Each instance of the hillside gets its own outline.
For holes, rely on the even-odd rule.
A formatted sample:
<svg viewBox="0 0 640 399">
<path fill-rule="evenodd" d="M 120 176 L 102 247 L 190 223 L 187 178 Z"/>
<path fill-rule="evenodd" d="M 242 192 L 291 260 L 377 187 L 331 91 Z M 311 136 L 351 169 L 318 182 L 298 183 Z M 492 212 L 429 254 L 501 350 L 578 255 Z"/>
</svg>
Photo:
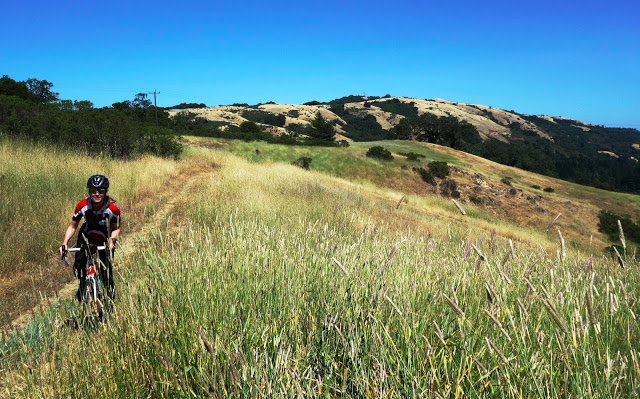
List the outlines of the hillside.
<svg viewBox="0 0 640 399">
<path fill-rule="evenodd" d="M 615 193 L 571 183 L 503 165 L 460 151 L 435 144 L 407 141 L 355 142 L 348 148 L 289 147 L 278 145 L 188 137 L 183 140 L 183 144 L 228 151 L 254 162 L 277 162 L 292 163 L 303 156 L 311 159 L 310 169 L 327 173 L 352 181 L 363 182 L 396 192 L 395 196 L 399 201 L 403 194 L 427 198 L 456 199 L 464 208 L 478 211 L 488 219 L 515 225 L 538 232 L 545 232 L 553 219 L 561 214 L 548 235 L 557 236 L 557 229 L 561 230 L 565 237 L 576 245 L 588 249 L 603 249 L 610 244 L 606 236 L 599 232 L 599 212 L 605 211 L 628 216 L 635 220 L 640 220 L 640 197 L 632 194 Z M 432 185 L 424 181 L 416 169 L 428 169 L 428 164 L 434 161 L 448 162 L 451 171 L 445 180 L 436 178 Z M 390 161 L 382 161 L 367 157 L 366 152 L 371 146 L 382 146 L 392 152 L 394 159 Z M 421 155 L 418 160 L 410 160 L 404 155 L 410 153 Z M 413 201 L 407 198 L 404 203 Z"/>
<path fill-rule="evenodd" d="M 357 141 L 369 141 L 385 139 L 412 139 L 440 144 L 463 150 L 500 163 L 586 185 L 628 192 L 640 192 L 640 131 L 633 129 L 612 128 L 589 124 L 565 118 L 540 115 L 530 115 L 479 105 L 459 103 L 436 99 L 426 100 L 401 97 L 374 97 L 348 96 L 325 103 L 311 102 L 301 105 L 289 105 L 270 103 L 254 105 L 240 104 L 203 108 L 189 108 L 180 112 L 206 119 L 226 130 L 232 130 L 245 121 L 257 122 L 264 131 L 276 135 L 302 136 L 318 112 L 335 127 L 338 140 Z"/>
<path fill-rule="evenodd" d="M 367 115 L 372 115 L 383 130 L 390 130 L 406 117 L 402 114 L 386 111 L 379 105 L 373 105 L 372 102 L 384 103 L 397 101 L 401 103 L 415 107 L 418 115 L 429 113 L 439 116 L 452 116 L 470 123 L 476 127 L 482 139 L 494 138 L 506 142 L 511 135 L 509 125 L 515 122 L 521 124 L 523 128 L 546 138 L 550 138 L 549 134 L 539 128 L 535 124 L 524 119 L 516 113 L 484 106 L 459 103 L 436 99 L 432 100 L 425 100 L 402 97 L 374 98 L 363 97 L 363 101 L 345 102 L 336 99 L 334 104 L 340 103 L 345 104 L 345 108 L 350 113 L 363 118 Z M 261 123 L 263 127 L 277 134 L 287 134 L 286 127 L 295 124 L 309 125 L 318 111 L 327 119 L 336 122 L 339 133 L 345 133 L 345 129 L 341 126 L 348 124 L 342 118 L 331 110 L 332 102 L 313 105 L 298 105 L 269 103 L 252 106 L 220 106 L 201 108 L 189 108 L 182 111 L 195 114 L 209 120 L 237 125 L 247 120 L 257 121 L 250 115 L 243 116 L 243 113 L 253 110 L 258 110 L 285 117 L 286 121 L 283 126 Z M 576 121 L 577 125 L 590 129 L 585 125 Z M 551 117 L 546 117 L 553 122 Z M 352 140 L 347 134 L 347 139 Z"/>
</svg>

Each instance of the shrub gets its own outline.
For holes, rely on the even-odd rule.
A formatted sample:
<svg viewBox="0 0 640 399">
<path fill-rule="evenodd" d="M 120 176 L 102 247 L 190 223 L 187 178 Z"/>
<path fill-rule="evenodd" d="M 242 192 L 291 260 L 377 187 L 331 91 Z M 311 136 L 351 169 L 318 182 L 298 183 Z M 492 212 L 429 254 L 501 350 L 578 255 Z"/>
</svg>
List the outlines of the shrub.
<svg viewBox="0 0 640 399">
<path fill-rule="evenodd" d="M 422 179 L 422 180 L 431 185 L 434 186 L 436 185 L 436 182 L 431 172 L 423 168 L 414 168 L 413 170 L 419 174 Z"/>
<path fill-rule="evenodd" d="M 429 169 L 433 176 L 443 179 L 447 177 L 450 173 L 450 169 L 446 162 L 442 161 L 433 161 L 428 164 Z"/>
<path fill-rule="evenodd" d="M 535 189 L 539 189 L 538 190 L 542 188 L 538 185 L 531 185 L 531 188 Z"/>
<path fill-rule="evenodd" d="M 308 157 L 301 157 L 291 163 L 294 165 L 307 170 L 309 169 L 312 158 Z"/>
<path fill-rule="evenodd" d="M 457 189 L 457 185 L 455 181 L 451 179 L 447 179 L 441 184 L 440 189 L 440 193 L 444 196 L 450 196 L 451 192 L 455 191 Z"/>
<path fill-rule="evenodd" d="M 510 177 L 503 177 L 501 180 L 501 182 L 509 186 L 513 185 L 512 184 L 513 179 Z"/>
<path fill-rule="evenodd" d="M 469 197 L 469 200 L 473 203 L 477 205 L 481 205 L 483 201 L 482 200 L 482 199 L 474 194 Z"/>
<path fill-rule="evenodd" d="M 554 189 L 550 187 L 545 187 L 543 191 L 547 192 L 552 193 L 555 191 Z"/>
<path fill-rule="evenodd" d="M 370 148 L 366 154 L 367 157 L 377 158 L 385 160 L 393 160 L 393 157 L 390 151 L 381 146 L 374 146 Z"/>
<path fill-rule="evenodd" d="M 620 233 L 617 221 L 620 220 L 625 237 L 628 241 L 632 241 L 636 243 L 640 243 L 640 225 L 636 223 L 628 217 L 624 217 L 607 211 L 601 211 L 598 215 L 599 222 L 598 225 L 599 231 L 607 235 L 612 241 L 616 241 L 620 239 Z"/>
<path fill-rule="evenodd" d="M 404 156 L 410 161 L 419 161 L 420 158 L 426 158 L 426 156 L 421 154 L 419 154 L 412 152 L 408 152 L 410 153 L 400 153 L 398 154 Z"/>
</svg>

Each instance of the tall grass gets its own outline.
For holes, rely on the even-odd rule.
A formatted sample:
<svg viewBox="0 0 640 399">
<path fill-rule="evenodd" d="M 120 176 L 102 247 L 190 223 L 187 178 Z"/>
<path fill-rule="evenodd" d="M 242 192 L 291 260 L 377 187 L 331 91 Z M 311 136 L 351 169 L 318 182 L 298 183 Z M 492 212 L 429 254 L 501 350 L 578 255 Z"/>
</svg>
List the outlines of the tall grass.
<svg viewBox="0 0 640 399">
<path fill-rule="evenodd" d="M 20 332 L 0 347 L 1 391 L 8 396 L 139 397 L 273 397 L 312 396 L 383 397 L 604 397 L 637 395 L 640 377 L 637 318 L 638 311 L 638 268 L 621 269 L 611 257 L 587 258 L 568 247 L 565 258 L 524 240 L 513 243 L 490 231 L 446 220 L 458 211 L 441 206 L 443 221 L 435 225 L 417 204 L 395 209 L 396 203 L 363 187 L 285 165 L 250 164 L 230 155 L 193 151 L 191 155 L 217 165 L 216 172 L 189 189 L 189 195 L 173 209 L 174 222 L 139 237 L 138 251 L 118 260 L 120 294 L 109 320 L 93 329 L 72 330 L 63 326 L 73 306 L 44 314 L 34 324 L 49 331 L 38 355 L 26 355 L 33 339 Z"/>
<path fill-rule="evenodd" d="M 86 181 L 89 176 L 99 173 L 107 175 L 111 180 L 110 195 L 117 200 L 123 211 L 124 231 L 140 222 L 145 214 L 152 213 L 158 204 L 148 200 L 150 196 L 157 198 L 157 194 L 179 168 L 177 163 L 147 156 L 136 160 L 124 161 L 101 157 L 90 157 L 80 152 L 72 152 L 55 147 L 23 142 L 0 137 L 0 279 L 5 284 L 0 295 L 7 298 L 0 310 L 0 325 L 9 321 L 21 310 L 15 307 L 27 302 L 33 304 L 39 300 L 37 291 L 47 292 L 57 288 L 73 274 L 67 270 L 63 270 L 55 256 L 78 201 L 87 196 Z"/>
</svg>

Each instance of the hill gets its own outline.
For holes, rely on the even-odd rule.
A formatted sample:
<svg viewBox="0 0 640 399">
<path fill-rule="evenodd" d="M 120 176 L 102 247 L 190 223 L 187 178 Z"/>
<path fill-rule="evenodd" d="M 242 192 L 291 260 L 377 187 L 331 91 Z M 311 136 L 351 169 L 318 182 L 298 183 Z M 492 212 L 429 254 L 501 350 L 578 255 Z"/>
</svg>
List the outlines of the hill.
<svg viewBox="0 0 640 399">
<path fill-rule="evenodd" d="M 635 129 L 613 128 L 589 124 L 565 118 L 540 115 L 528 115 L 481 105 L 458 103 L 437 99 L 425 100 L 402 97 L 374 97 L 348 96 L 325 103 L 311 102 L 301 105 L 289 105 L 270 103 L 253 105 L 241 104 L 203 108 L 189 108 L 181 111 L 216 123 L 224 129 L 233 129 L 245 121 L 257 122 L 264 131 L 277 136 L 303 134 L 318 112 L 333 124 L 340 140 L 355 141 L 367 141 L 385 139 L 412 139 L 440 144 L 463 150 L 503 164 L 565 180 L 607 189 L 640 193 L 640 132 Z"/>
</svg>

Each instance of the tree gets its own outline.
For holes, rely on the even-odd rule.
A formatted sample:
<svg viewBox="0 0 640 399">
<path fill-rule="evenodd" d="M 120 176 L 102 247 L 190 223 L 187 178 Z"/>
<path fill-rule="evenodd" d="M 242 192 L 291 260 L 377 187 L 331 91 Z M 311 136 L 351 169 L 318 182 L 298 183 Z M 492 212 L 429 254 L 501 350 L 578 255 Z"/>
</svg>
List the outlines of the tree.
<svg viewBox="0 0 640 399">
<path fill-rule="evenodd" d="M 254 134 L 258 134 L 262 133 L 262 131 L 260 127 L 257 123 L 250 121 L 245 121 L 241 123 L 239 127 L 239 131 L 242 133 Z"/>
<path fill-rule="evenodd" d="M 44 105 L 58 101 L 59 93 L 51 91 L 53 84 L 45 80 L 41 80 L 34 78 L 29 78 L 26 83 L 27 87 L 31 93 L 33 93 L 37 99 L 37 101 Z"/>
<path fill-rule="evenodd" d="M 335 130 L 333 126 L 317 111 L 316 116 L 311 125 L 310 134 L 312 138 L 317 141 L 326 142 L 334 142 L 335 138 Z"/>
<path fill-rule="evenodd" d="M 7 75 L 3 75 L 0 79 L 0 95 L 16 96 L 29 101 L 36 102 L 38 101 L 37 97 L 30 91 L 25 82 L 18 82 L 12 79 Z"/>
<path fill-rule="evenodd" d="M 137 93 L 134 98 L 134 99 L 131 103 L 132 107 L 137 109 L 142 110 L 149 108 L 152 104 L 150 100 L 148 99 L 147 98 L 147 94 L 143 93 Z"/>
</svg>

